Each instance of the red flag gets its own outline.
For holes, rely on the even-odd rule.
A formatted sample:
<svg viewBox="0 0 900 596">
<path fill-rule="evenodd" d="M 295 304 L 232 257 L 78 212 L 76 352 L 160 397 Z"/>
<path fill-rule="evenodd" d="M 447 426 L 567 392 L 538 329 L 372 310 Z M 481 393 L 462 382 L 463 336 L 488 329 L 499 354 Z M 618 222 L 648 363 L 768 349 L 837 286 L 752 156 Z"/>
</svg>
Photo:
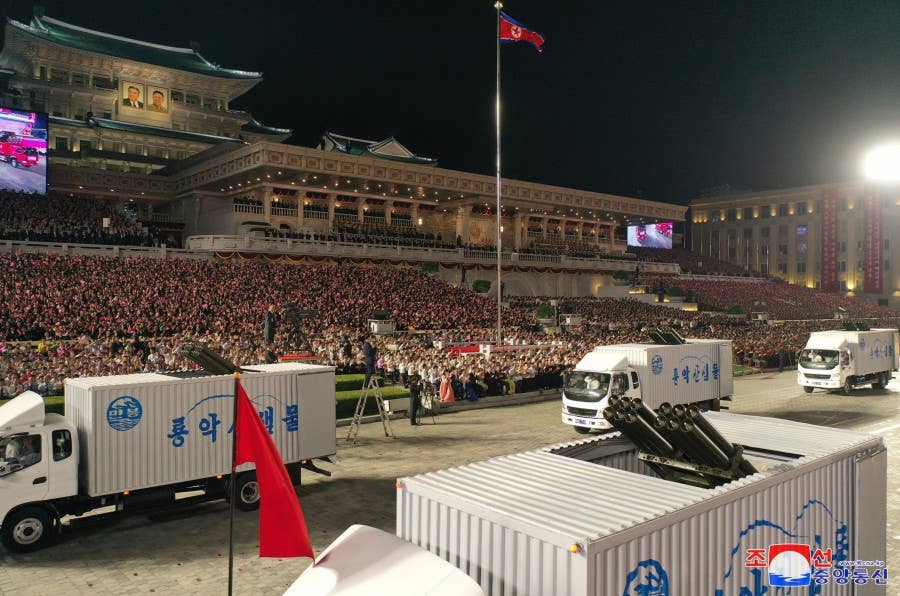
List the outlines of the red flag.
<svg viewBox="0 0 900 596">
<path fill-rule="evenodd" d="M 250 462 L 255 462 L 260 494 L 260 521 L 259 536 L 261 557 L 314 557 L 302 511 L 294 488 L 277 448 L 241 384 L 238 379 L 237 384 L 237 418 L 235 426 L 236 455 L 234 465 Z"/>
<path fill-rule="evenodd" d="M 515 42 L 524 41 L 532 43 L 539 52 L 542 52 L 542 46 L 544 43 L 544 37 L 540 34 L 526 28 L 519 22 L 513 19 L 503 12 L 500 12 L 500 40 L 504 42 Z"/>
</svg>

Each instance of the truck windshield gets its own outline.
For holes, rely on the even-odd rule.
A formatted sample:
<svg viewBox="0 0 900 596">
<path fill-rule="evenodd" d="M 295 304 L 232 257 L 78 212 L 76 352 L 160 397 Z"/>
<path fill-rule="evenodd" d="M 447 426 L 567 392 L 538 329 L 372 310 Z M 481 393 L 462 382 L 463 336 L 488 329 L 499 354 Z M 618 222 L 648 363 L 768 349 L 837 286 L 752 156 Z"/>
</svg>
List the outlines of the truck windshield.
<svg viewBox="0 0 900 596">
<path fill-rule="evenodd" d="M 17 435 L 0 439 L 0 478 L 40 462 L 41 458 L 41 435 Z"/>
<path fill-rule="evenodd" d="M 594 402 L 599 401 L 607 395 L 610 383 L 610 374 L 579 371 L 574 371 L 569 374 L 567 382 L 565 386 L 565 394 L 568 399 L 589 402 Z"/>
<path fill-rule="evenodd" d="M 829 370 L 837 366 L 838 362 L 838 351 L 834 350 L 806 349 L 800 353 L 799 359 L 799 363 L 803 368 Z"/>
</svg>

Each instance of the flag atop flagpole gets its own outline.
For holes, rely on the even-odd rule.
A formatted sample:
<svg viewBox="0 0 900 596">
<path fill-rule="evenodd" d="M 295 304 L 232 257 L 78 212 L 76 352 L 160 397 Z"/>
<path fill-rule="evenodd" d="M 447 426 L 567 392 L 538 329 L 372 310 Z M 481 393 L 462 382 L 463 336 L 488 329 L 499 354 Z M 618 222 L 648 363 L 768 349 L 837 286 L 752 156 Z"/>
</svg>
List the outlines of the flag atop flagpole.
<svg viewBox="0 0 900 596">
<path fill-rule="evenodd" d="M 233 468 L 243 463 L 255 462 L 260 495 L 259 531 L 260 557 L 314 557 L 304 517 L 294 488 L 278 450 L 241 384 L 236 378 L 237 415 L 234 424 L 235 450 Z"/>
<path fill-rule="evenodd" d="M 500 27 L 499 36 L 501 42 L 510 43 L 523 41 L 532 43 L 537 51 L 542 52 L 542 47 L 544 43 L 544 38 L 541 34 L 527 28 L 521 23 L 512 18 L 504 12 L 500 11 Z"/>
</svg>

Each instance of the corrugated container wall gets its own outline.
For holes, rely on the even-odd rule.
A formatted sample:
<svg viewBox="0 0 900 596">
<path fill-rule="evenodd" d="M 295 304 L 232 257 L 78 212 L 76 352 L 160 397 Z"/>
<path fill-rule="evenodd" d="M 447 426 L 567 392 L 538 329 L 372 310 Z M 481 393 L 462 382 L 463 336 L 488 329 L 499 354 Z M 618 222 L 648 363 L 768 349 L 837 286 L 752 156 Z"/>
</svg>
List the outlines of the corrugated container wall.
<svg viewBox="0 0 900 596">
<path fill-rule="evenodd" d="M 646 594 L 732 596 L 782 593 L 768 584 L 767 568 L 746 568 L 747 549 L 766 549 L 772 544 L 799 543 L 831 550 L 834 564 L 844 559 L 885 560 L 886 455 L 880 438 L 780 420 L 728 414 L 711 414 L 707 417 L 729 441 L 768 448 L 768 456 L 759 450 L 752 459 L 762 471 L 713 489 L 685 486 L 648 475 L 645 467 L 627 463 L 629 455 L 614 444 L 608 458 L 578 459 L 603 452 L 604 437 L 536 451 L 516 454 L 400 480 L 397 493 L 397 534 L 454 564 L 478 581 L 488 595 L 599 596 Z M 827 586 L 813 585 L 800 589 L 804 594 L 885 594 L 882 586 L 835 585 L 833 578 Z"/>
<path fill-rule="evenodd" d="M 212 376 L 182 379 L 160 374 L 74 379 L 67 382 L 65 392 L 66 415 L 78 428 L 80 449 L 80 492 L 96 496 L 194 480 L 229 473 L 231 458 L 234 382 L 232 376 Z M 334 372 L 331 367 L 292 364 L 279 365 L 264 372 L 244 374 L 241 382 L 273 438 L 286 464 L 302 459 L 334 455 L 336 451 L 335 435 Z"/>
</svg>

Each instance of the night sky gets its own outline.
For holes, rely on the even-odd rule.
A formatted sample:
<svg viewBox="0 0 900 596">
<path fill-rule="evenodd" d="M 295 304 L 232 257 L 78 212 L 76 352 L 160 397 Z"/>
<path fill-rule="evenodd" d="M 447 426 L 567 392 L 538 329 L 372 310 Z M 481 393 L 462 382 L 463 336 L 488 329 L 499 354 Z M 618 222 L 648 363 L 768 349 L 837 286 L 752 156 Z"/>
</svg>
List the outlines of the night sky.
<svg viewBox="0 0 900 596">
<path fill-rule="evenodd" d="M 504 177 L 683 204 L 704 190 L 726 184 L 743 191 L 859 179 L 862 152 L 878 141 L 900 138 L 900 2 L 799 1 L 749 2 L 561 2 L 508 0 L 505 11 L 547 37 L 543 55 L 527 44 L 503 46 Z M 393 135 L 417 154 L 438 158 L 442 167 L 492 175 L 494 164 L 495 13 L 491 0 L 445 2 L 308 0 L 138 2 L 67 0 L 44 2 L 47 15 L 81 26 L 179 47 L 196 39 L 205 58 L 231 68 L 264 71 L 264 83 L 234 103 L 265 123 L 294 129 L 293 145 L 315 146 L 324 130 L 375 140 Z M 27 22 L 32 4 L 7 0 L 8 15 Z"/>
</svg>

